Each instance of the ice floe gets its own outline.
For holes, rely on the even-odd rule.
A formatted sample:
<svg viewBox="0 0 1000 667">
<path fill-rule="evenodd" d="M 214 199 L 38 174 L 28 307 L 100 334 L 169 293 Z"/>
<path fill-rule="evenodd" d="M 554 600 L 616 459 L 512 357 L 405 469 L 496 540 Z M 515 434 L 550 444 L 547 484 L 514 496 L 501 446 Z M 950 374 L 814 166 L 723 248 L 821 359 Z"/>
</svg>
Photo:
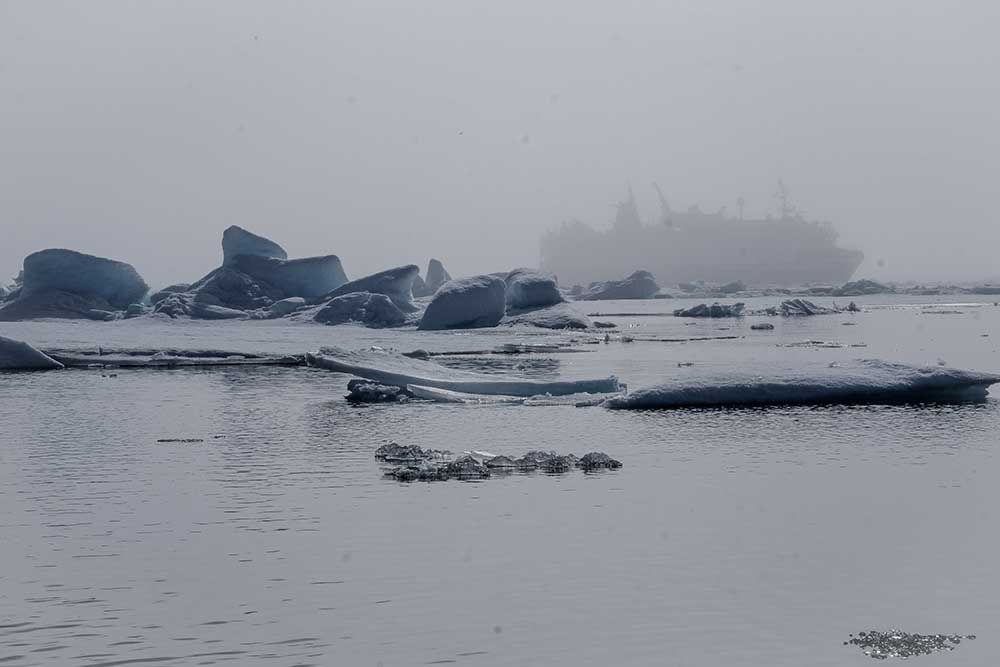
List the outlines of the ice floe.
<svg viewBox="0 0 1000 667">
<path fill-rule="evenodd" d="M 404 446 L 393 442 L 379 447 L 375 452 L 375 460 L 390 466 L 384 472 L 386 477 L 405 482 L 419 481 L 472 480 L 486 479 L 494 475 L 539 472 L 550 474 L 562 474 L 576 468 L 588 473 L 622 468 L 622 463 L 602 452 L 591 452 L 579 457 L 573 454 L 561 455 L 554 451 L 530 451 L 517 459 L 508 456 L 476 451 L 468 452 L 456 457 L 452 452 L 439 450 L 425 450 L 413 445 Z"/>
<path fill-rule="evenodd" d="M 558 330 L 563 329 L 586 329 L 594 326 L 592 320 L 569 303 L 560 303 L 550 306 L 526 309 L 509 309 L 501 324 L 514 326 L 519 325 Z"/>
<path fill-rule="evenodd" d="M 180 349 L 166 348 L 162 349 L 108 348 L 99 347 L 82 349 L 45 349 L 44 353 L 66 367 L 81 368 L 166 368 L 220 366 L 255 366 L 266 365 L 297 366 L 304 365 L 304 357 L 296 355 L 268 355 L 218 350 Z"/>
<path fill-rule="evenodd" d="M 39 370 L 62 369 L 64 365 L 27 343 L 0 336 L 0 370 Z"/>
<path fill-rule="evenodd" d="M 615 376 L 599 379 L 549 381 L 484 375 L 447 367 L 427 360 L 411 358 L 398 353 L 379 350 L 359 351 L 348 351 L 335 348 L 325 348 L 318 354 L 306 354 L 306 361 L 310 366 L 351 375 L 402 388 L 412 385 L 464 393 L 524 397 L 541 395 L 562 396 L 581 393 L 596 394 L 614 393 L 620 390 L 620 383 Z"/>
<path fill-rule="evenodd" d="M 987 396 L 989 386 L 1000 382 L 1000 375 L 937 367 L 916 366 L 877 360 L 858 360 L 822 366 L 766 370 L 742 370 L 729 368 L 709 374 L 680 374 L 658 385 L 636 390 L 626 395 L 609 398 L 602 405 L 614 409 L 648 409 L 705 406 L 751 406 L 793 404 L 842 404 L 983 401 Z"/>
</svg>

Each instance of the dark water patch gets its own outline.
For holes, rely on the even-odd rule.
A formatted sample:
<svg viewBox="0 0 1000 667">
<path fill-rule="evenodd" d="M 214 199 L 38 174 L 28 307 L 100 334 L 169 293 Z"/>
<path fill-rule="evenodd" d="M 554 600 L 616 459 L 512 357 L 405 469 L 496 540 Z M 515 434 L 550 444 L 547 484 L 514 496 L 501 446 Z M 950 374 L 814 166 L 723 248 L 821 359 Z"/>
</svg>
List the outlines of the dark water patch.
<svg viewBox="0 0 1000 667">
<path fill-rule="evenodd" d="M 49 652 L 60 650 L 67 648 L 69 646 L 61 645 L 55 645 L 57 646 L 42 647 L 34 649 L 30 652 L 35 653 Z"/>
<path fill-rule="evenodd" d="M 557 377 L 561 367 L 560 359 L 542 358 L 501 357 L 487 356 L 485 357 L 443 357 L 434 359 L 442 365 L 450 368 L 488 374 L 506 375 L 511 374 L 540 379 Z"/>
<path fill-rule="evenodd" d="M 41 631 L 67 629 L 81 627 L 82 623 L 68 623 L 64 624 L 57 624 L 53 625 L 17 628 L 1 634 L 3 635 L 18 634 Z"/>
<path fill-rule="evenodd" d="M 102 662 L 98 663 L 91 663 L 83 667 L 118 667 L 122 665 L 157 663 L 184 660 L 184 656 L 163 656 L 161 657 L 137 658 Z"/>
<path fill-rule="evenodd" d="M 117 553 L 106 553 L 104 554 L 81 554 L 73 555 L 72 558 L 82 559 L 87 558 L 107 558 L 121 556 Z"/>
</svg>

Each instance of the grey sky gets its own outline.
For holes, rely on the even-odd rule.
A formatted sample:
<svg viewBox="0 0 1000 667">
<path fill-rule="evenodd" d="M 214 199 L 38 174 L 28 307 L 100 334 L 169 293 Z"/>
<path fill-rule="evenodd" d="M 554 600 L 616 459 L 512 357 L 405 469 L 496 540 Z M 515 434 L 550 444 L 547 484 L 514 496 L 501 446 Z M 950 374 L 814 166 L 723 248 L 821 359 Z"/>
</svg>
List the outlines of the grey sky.
<svg viewBox="0 0 1000 667">
<path fill-rule="evenodd" d="M 0 273 L 13 273 L 26 253 L 56 245 L 130 261 L 155 285 L 197 278 L 221 262 L 221 230 L 234 223 L 276 239 L 294 256 L 336 252 L 351 276 L 438 255 L 455 275 L 537 263 L 539 232 L 568 217 L 604 224 L 612 215 L 611 205 L 632 181 L 649 216 L 655 213 L 654 179 L 677 208 L 697 204 L 710 211 L 745 196 L 748 215 L 769 211 L 775 183 L 781 177 L 808 215 L 834 221 L 845 243 L 864 249 L 869 258 L 857 275 L 889 279 L 973 279 L 1000 275 L 995 257 L 1000 241 L 995 192 L 1000 181 L 1000 67 L 1000 6 L 994 2 L 858 1 L 818 2 L 569 2 L 451 0 L 427 2 L 57 2 L 0 0 Z"/>
</svg>

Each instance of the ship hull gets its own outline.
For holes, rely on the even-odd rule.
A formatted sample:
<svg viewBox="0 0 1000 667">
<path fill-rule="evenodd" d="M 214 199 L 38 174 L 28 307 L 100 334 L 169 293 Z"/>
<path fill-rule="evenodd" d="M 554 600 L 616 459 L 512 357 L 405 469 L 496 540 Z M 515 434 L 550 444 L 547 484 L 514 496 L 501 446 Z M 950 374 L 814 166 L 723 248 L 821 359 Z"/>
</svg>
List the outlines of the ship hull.
<svg viewBox="0 0 1000 667">
<path fill-rule="evenodd" d="M 813 240 L 791 238 L 785 234 L 752 233 L 746 227 L 734 234 L 687 233 L 682 230 L 656 230 L 655 236 L 647 227 L 645 232 L 631 235 L 596 234 L 592 237 L 578 240 L 568 239 L 543 244 L 542 267 L 555 274 L 563 285 L 584 284 L 596 281 L 617 279 L 639 269 L 651 271 L 660 285 L 666 287 L 683 282 L 702 281 L 720 283 L 739 281 L 752 286 L 792 286 L 810 283 L 841 284 L 850 280 L 865 257 L 861 251 L 842 248 L 832 243 L 807 242 Z"/>
</svg>

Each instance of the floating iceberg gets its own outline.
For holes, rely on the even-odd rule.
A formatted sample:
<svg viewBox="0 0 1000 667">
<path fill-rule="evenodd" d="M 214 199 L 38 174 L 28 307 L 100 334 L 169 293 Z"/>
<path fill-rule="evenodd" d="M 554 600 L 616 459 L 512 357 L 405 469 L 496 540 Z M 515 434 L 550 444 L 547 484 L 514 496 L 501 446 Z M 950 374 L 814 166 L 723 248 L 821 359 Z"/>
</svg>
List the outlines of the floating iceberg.
<svg viewBox="0 0 1000 667">
<path fill-rule="evenodd" d="M 0 310 L 0 321 L 12 321 L 43 318 L 105 319 L 94 315 L 91 311 L 111 312 L 124 310 L 131 304 L 141 301 L 149 287 L 132 266 L 126 263 L 63 249 L 48 249 L 31 254 L 24 259 L 23 282 L 15 298 L 9 299 Z"/>
<path fill-rule="evenodd" d="M 491 275 L 483 275 L 468 278 L 453 280 L 439 288 L 424 313 L 418 327 L 422 330 L 437 330 L 496 326 L 503 318 L 506 310 L 505 293 L 506 286 L 504 280 Z"/>
<path fill-rule="evenodd" d="M 506 301 L 508 309 L 525 309 L 552 306 L 563 302 L 564 300 L 558 286 L 556 279 L 553 275 L 529 269 L 521 268 L 510 272 L 505 278 L 506 288 Z"/>
<path fill-rule="evenodd" d="M 404 312 L 413 312 L 417 310 L 412 301 L 412 288 L 414 280 L 419 274 L 419 268 L 415 265 L 406 265 L 383 271 L 348 282 L 343 283 L 333 290 L 312 301 L 318 303 L 349 294 L 362 293 L 380 294 L 389 298 L 396 307 Z"/>
<path fill-rule="evenodd" d="M 710 306 L 704 303 L 685 309 L 678 309 L 673 311 L 674 316 L 681 317 L 727 318 L 728 317 L 742 317 L 745 306 L 743 302 L 732 304 L 724 304 L 714 303 Z"/>
<path fill-rule="evenodd" d="M 778 307 L 769 307 L 761 314 L 789 316 L 808 316 L 828 314 L 835 314 L 839 312 L 837 309 L 820 306 L 808 300 L 799 298 L 792 299 L 783 301 Z"/>
<path fill-rule="evenodd" d="M 857 296 L 890 293 L 896 291 L 892 288 L 872 280 L 865 279 L 846 283 L 841 287 L 831 291 L 831 296 Z"/>
<path fill-rule="evenodd" d="M 178 294 L 182 294 L 190 291 L 192 285 L 188 283 L 176 283 L 163 288 L 149 296 L 149 302 L 154 306 L 169 297 Z"/>
<path fill-rule="evenodd" d="M 621 280 L 590 284 L 589 288 L 577 296 L 580 300 L 613 300 L 636 299 L 650 299 L 660 290 L 653 274 L 647 271 L 639 270 Z"/>
<path fill-rule="evenodd" d="M 223 265 L 229 265 L 233 259 L 239 256 L 250 256 L 287 260 L 287 253 L 281 246 L 271 240 L 248 231 L 238 226 L 234 225 L 224 230 L 222 242 L 224 256 Z"/>
<path fill-rule="evenodd" d="M 413 297 L 417 298 L 426 296 L 430 296 L 424 280 L 419 274 L 414 278 L 411 290 Z"/>
<path fill-rule="evenodd" d="M 440 260 L 432 258 L 429 262 L 426 274 L 425 289 L 428 295 L 432 295 L 442 286 L 453 279 L 445 268 Z"/>
<path fill-rule="evenodd" d="M 686 407 L 782 405 L 787 404 L 884 404 L 914 402 L 960 402 L 985 400 L 989 386 L 1000 382 L 1000 375 L 936 367 L 925 367 L 874 360 L 858 360 L 853 362 L 823 366 L 757 373 L 727 369 L 724 373 L 702 376 L 680 375 L 667 382 L 609 399 L 602 404 L 611 409 L 648 409 Z"/>
<path fill-rule="evenodd" d="M 232 259 L 228 265 L 259 282 L 279 290 L 288 297 L 316 298 L 331 292 L 347 282 L 347 277 L 338 256 L 330 255 L 301 258 L 286 260 L 249 255 L 241 255 Z"/>
<path fill-rule="evenodd" d="M 586 380 L 545 381 L 516 378 L 501 378 L 449 368 L 430 361 L 410 358 L 401 354 L 382 351 L 363 351 L 353 352 L 332 348 L 325 348 L 318 355 L 306 354 L 306 360 L 309 366 L 347 374 L 402 388 L 412 385 L 463 393 L 523 397 L 543 395 L 561 396 L 582 393 L 600 394 L 620 391 L 620 386 L 616 377 Z"/>
<path fill-rule="evenodd" d="M 374 294 L 366 292 L 355 292 L 336 297 L 317 309 L 313 317 L 314 321 L 329 325 L 336 325 L 354 322 L 375 328 L 400 326 L 406 322 L 406 316 L 389 297 L 383 294 Z"/>
<path fill-rule="evenodd" d="M 147 284 L 130 264 L 63 249 L 50 249 L 34 253 L 25 258 L 22 290 L 21 297 L 44 290 L 60 290 L 102 299 L 112 306 L 124 309 L 130 304 L 141 300 L 148 290 Z"/>
<path fill-rule="evenodd" d="M 257 319 L 285 316 L 293 298 L 314 299 L 330 292 L 348 281 L 340 261 L 336 254 L 288 260 L 286 252 L 277 243 L 232 225 L 223 234 L 224 264 L 193 284 L 176 284 L 158 291 L 150 299 L 155 312 L 172 318 L 189 317 L 200 319 L 229 319 L 248 318 Z M 287 301 L 273 311 L 270 306 L 281 301 Z"/>
</svg>

